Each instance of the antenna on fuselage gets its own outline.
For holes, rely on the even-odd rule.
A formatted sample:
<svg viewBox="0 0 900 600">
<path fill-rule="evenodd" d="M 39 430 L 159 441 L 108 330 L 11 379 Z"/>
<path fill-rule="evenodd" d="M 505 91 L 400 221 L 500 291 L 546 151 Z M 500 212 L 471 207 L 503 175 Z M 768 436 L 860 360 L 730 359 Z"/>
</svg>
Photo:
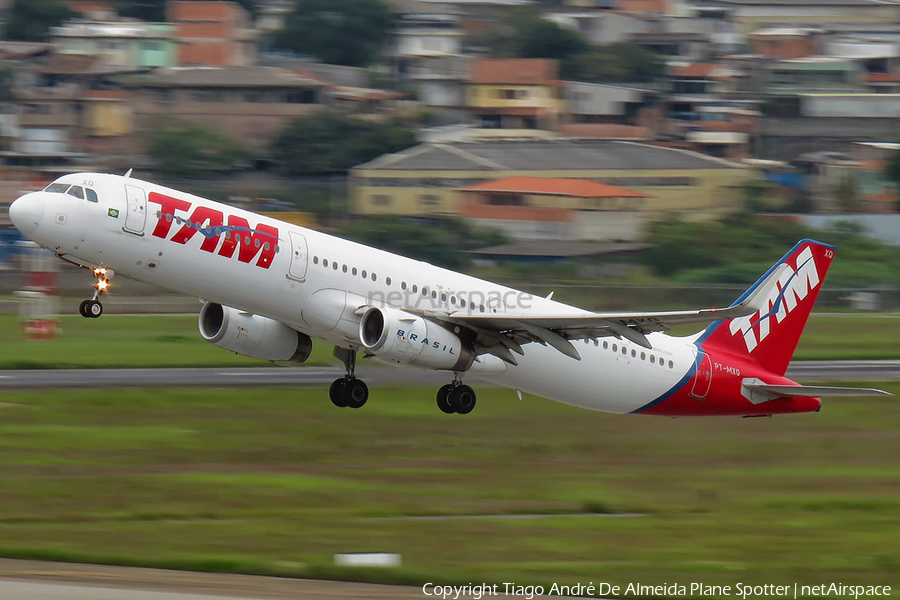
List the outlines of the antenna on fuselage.
<svg viewBox="0 0 900 600">
<path fill-rule="evenodd" d="M 127 172 L 125 173 L 124 177 L 126 178 L 130 178 L 131 175 L 133 170 L 132 168 L 129 168 Z"/>
</svg>

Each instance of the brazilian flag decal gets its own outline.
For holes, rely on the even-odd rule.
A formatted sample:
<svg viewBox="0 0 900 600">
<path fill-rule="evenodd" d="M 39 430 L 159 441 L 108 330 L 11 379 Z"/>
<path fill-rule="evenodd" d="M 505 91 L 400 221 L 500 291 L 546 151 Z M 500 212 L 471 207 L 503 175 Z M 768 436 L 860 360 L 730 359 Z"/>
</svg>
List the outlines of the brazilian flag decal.
<svg viewBox="0 0 900 600">
<path fill-rule="evenodd" d="M 118 218 L 119 214 L 119 210 L 117 209 L 110 208 L 109 210 L 108 208 L 108 215 L 109 217 Z"/>
</svg>

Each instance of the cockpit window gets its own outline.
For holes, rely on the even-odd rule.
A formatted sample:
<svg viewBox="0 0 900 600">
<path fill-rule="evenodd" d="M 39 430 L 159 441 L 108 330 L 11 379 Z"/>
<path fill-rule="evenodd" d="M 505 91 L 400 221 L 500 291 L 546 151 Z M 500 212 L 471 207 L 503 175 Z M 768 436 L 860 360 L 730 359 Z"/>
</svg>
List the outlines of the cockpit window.
<svg viewBox="0 0 900 600">
<path fill-rule="evenodd" d="M 96 203 L 98 202 L 98 197 L 97 193 L 93 190 L 89 188 L 85 188 L 85 191 L 87 196 L 87 200 L 91 202 Z"/>
<path fill-rule="evenodd" d="M 80 199 L 84 199 L 84 189 L 80 186 L 73 186 L 68 190 L 68 194 L 76 197 Z"/>
<path fill-rule="evenodd" d="M 62 183 L 53 183 L 46 187 L 44 191 L 52 193 L 65 193 L 70 186 L 70 184 Z"/>
</svg>

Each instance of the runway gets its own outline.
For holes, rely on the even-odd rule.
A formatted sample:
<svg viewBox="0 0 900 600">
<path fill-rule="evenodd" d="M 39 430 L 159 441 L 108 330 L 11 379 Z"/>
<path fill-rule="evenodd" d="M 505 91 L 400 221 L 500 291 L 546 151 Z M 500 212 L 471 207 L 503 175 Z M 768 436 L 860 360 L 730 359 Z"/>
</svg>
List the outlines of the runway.
<svg viewBox="0 0 900 600">
<path fill-rule="evenodd" d="M 297 387 L 319 387 L 329 385 L 334 379 L 343 375 L 343 369 L 328 367 L 263 367 L 259 368 L 163 368 L 127 369 L 20 370 L 0 371 L 0 390 L 27 389 L 46 389 L 154 387 L 257 387 L 274 386 Z M 786 376 L 801 383 L 845 381 L 900 381 L 900 360 L 882 361 L 801 361 L 792 363 Z M 439 386 L 449 381 L 450 374 L 409 368 L 363 365 L 356 371 L 370 386 L 411 384 Z"/>
<path fill-rule="evenodd" d="M 364 600 L 425 599 L 421 587 L 400 586 L 227 574 L 218 574 L 129 567 L 0 559 L 0 597 L 4 600 L 221 600 L 225 598 L 233 600 L 329 600 L 343 599 Z M 468 599 L 472 596 L 459 596 Z"/>
</svg>

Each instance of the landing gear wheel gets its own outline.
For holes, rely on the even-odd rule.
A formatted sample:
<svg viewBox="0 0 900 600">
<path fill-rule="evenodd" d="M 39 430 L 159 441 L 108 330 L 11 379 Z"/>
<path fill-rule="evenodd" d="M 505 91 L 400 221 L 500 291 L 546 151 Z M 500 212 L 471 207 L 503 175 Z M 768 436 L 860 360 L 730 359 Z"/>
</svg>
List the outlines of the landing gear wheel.
<svg viewBox="0 0 900 600">
<path fill-rule="evenodd" d="M 89 318 L 98 318 L 102 315 L 103 311 L 102 305 L 99 301 L 95 300 L 90 300 L 83 303 L 84 309 L 83 315 Z"/>
<path fill-rule="evenodd" d="M 364 381 L 355 378 L 347 379 L 342 388 L 341 394 L 346 403 L 345 406 L 356 409 L 360 408 L 366 403 L 369 394 L 367 386 Z"/>
<path fill-rule="evenodd" d="M 86 318 L 90 318 L 90 314 L 88 313 L 86 309 L 86 305 L 91 301 L 89 300 L 84 300 L 80 303 L 79 308 L 79 312 L 82 317 Z"/>
<path fill-rule="evenodd" d="M 330 385 L 329 395 L 332 402 L 335 406 L 342 408 L 348 406 L 343 393 L 344 387 L 347 380 L 346 378 L 341 378 L 336 380 Z"/>
<path fill-rule="evenodd" d="M 456 412 L 455 408 L 450 404 L 449 397 L 453 388 L 452 384 L 447 384 L 438 389 L 437 395 L 437 404 L 440 410 L 446 414 L 452 414 Z"/>
<path fill-rule="evenodd" d="M 461 384 L 452 389 L 448 398 L 450 404 L 458 414 L 468 414 L 474 409 L 476 402 L 476 395 L 473 389 L 469 385 Z"/>
</svg>

